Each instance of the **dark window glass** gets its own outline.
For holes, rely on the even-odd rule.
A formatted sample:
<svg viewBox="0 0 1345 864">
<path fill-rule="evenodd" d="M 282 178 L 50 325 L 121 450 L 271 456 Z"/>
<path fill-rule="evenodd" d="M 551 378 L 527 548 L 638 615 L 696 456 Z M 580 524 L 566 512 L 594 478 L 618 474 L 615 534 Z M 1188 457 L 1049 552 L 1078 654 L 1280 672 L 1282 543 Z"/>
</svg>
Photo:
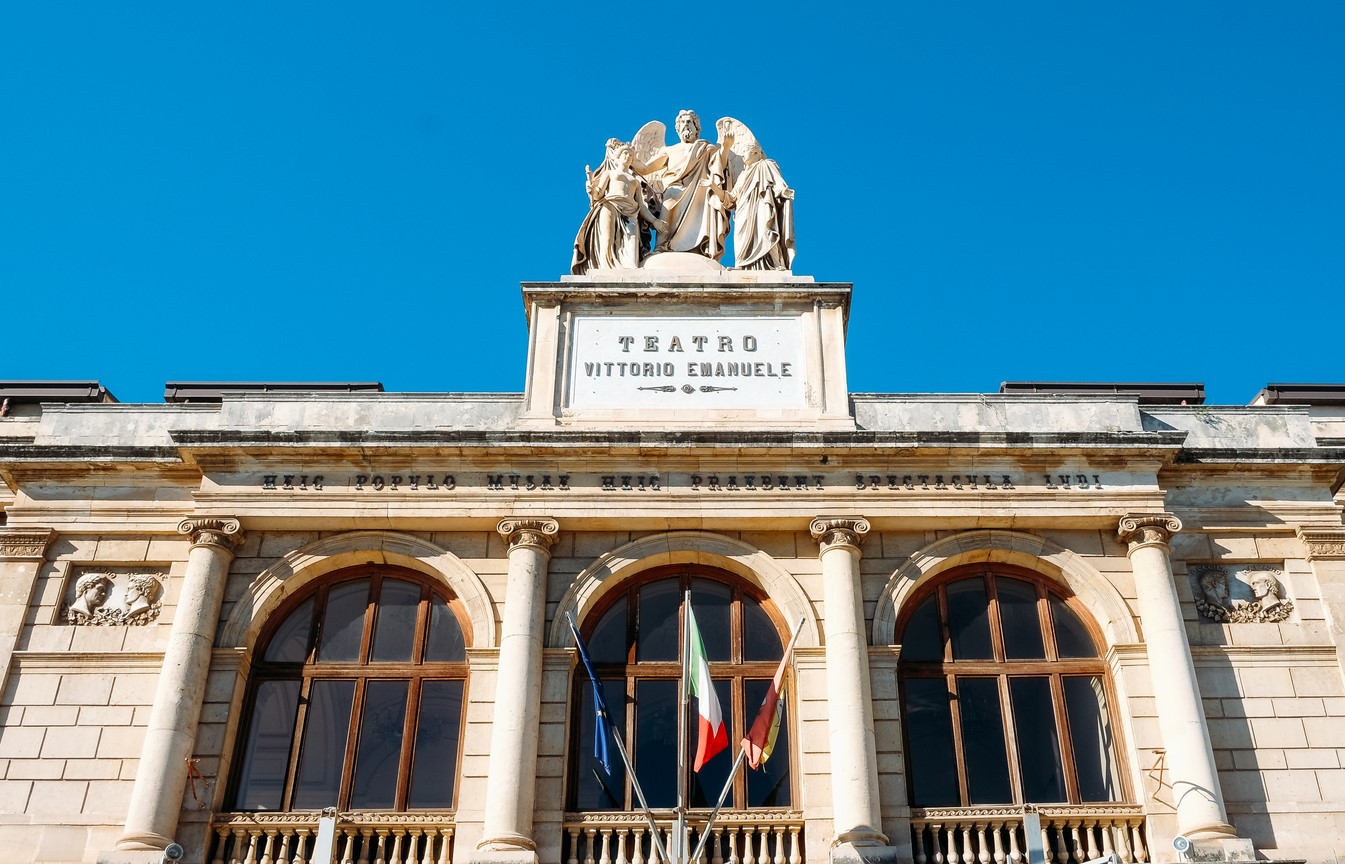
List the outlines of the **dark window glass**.
<svg viewBox="0 0 1345 864">
<path fill-rule="evenodd" d="M 635 701 L 635 722 L 637 731 L 634 758 L 634 766 L 651 808 L 667 808 L 676 806 L 678 765 L 678 716 L 680 705 L 678 679 L 664 680 L 645 680 L 636 682 Z"/>
<path fill-rule="evenodd" d="M 298 680 L 260 682 L 257 689 L 250 720 L 251 727 L 243 755 L 235 807 L 246 810 L 277 810 L 282 806 L 284 788 L 293 738 L 300 685 Z"/>
<path fill-rule="evenodd" d="M 1025 801 L 1033 803 L 1063 802 L 1068 800 L 1062 768 L 1060 745 L 1049 678 L 1045 677 L 1010 678 L 1010 687 Z"/>
<path fill-rule="evenodd" d="M 296 809 L 320 809 L 338 805 L 355 684 L 352 680 L 321 680 L 313 682 L 310 692 L 304 734 L 292 807 Z"/>
<path fill-rule="evenodd" d="M 772 754 L 758 770 L 746 770 L 748 808 L 765 807 L 784 807 L 790 804 L 790 775 L 788 754 L 790 750 L 788 700 L 784 699 L 779 709 L 779 719 L 778 732 Z M 745 682 L 744 690 L 745 704 L 749 711 L 745 716 L 745 721 L 749 726 L 754 722 L 769 688 L 770 680 L 753 680 Z M 730 747 L 734 754 L 736 759 L 736 747 Z M 731 737 L 731 741 L 739 740 L 739 738 Z"/>
<path fill-rule="evenodd" d="M 715 804 L 738 753 L 738 743 L 751 725 L 785 648 L 778 621 L 752 587 L 726 574 L 719 576 L 705 568 L 673 564 L 617 588 L 604 598 L 584 625 L 585 640 L 602 676 L 610 710 L 626 738 L 627 747 L 651 807 L 659 808 L 676 806 L 679 736 L 683 736 L 687 752 L 685 776 L 689 807 L 708 808 Z M 638 809 L 638 803 L 612 744 L 613 776 L 608 776 L 593 756 L 594 717 L 587 675 L 578 665 L 573 681 L 566 810 Z M 684 717 L 681 708 L 681 628 L 685 626 L 683 603 L 689 589 L 730 743 L 698 772 L 692 770 L 697 741 L 699 707 L 694 697 Z M 774 750 L 764 769 L 733 777 L 725 809 L 791 806 L 790 733 L 786 716 Z"/>
<path fill-rule="evenodd" d="M 429 635 L 425 655 L 425 663 L 460 662 L 465 660 L 465 639 L 462 626 L 446 602 L 442 598 L 436 597 L 431 600 L 431 614 Z"/>
<path fill-rule="evenodd" d="M 1112 728 L 1102 679 L 1098 676 L 1064 677 L 1064 693 L 1081 801 L 1087 802 L 1110 802 L 1119 800 L 1119 786 Z"/>
<path fill-rule="evenodd" d="M 317 656 L 318 662 L 355 662 L 359 661 L 365 613 L 368 602 L 370 580 L 359 580 L 335 586 L 328 597 Z"/>
<path fill-rule="evenodd" d="M 971 805 L 982 805 L 1008 803 L 1014 801 L 1010 783 L 998 678 L 959 678 L 957 682 L 958 702 L 965 762 L 967 767 L 968 791 Z"/>
<path fill-rule="evenodd" d="M 701 579 L 692 580 L 692 601 L 696 620 L 701 633 L 708 660 L 712 662 L 725 662 L 731 660 L 732 633 L 730 623 L 732 592 L 728 585 Z"/>
<path fill-rule="evenodd" d="M 375 662 L 410 662 L 413 658 L 413 650 L 422 589 L 419 585 L 398 580 L 383 579 L 376 609 L 376 621 L 373 646 L 370 659 Z"/>
<path fill-rule="evenodd" d="M 949 623 L 955 660 L 984 659 L 994 659 L 984 581 L 980 576 L 949 584 L 946 590 Z"/>
<path fill-rule="evenodd" d="M 765 609 L 754 603 L 744 603 L 744 660 L 749 662 L 756 661 L 779 661 L 783 655 L 784 646 L 781 644 L 779 632 Z M 798 622 L 790 622 L 791 628 Z"/>
<path fill-rule="evenodd" d="M 309 652 L 313 615 L 314 600 L 310 598 L 302 603 L 288 615 L 272 637 L 263 656 L 264 662 L 287 663 L 301 663 L 306 660 Z"/>
<path fill-rule="evenodd" d="M 682 600 L 682 591 L 678 580 L 654 582 L 641 589 L 636 615 L 637 640 L 636 661 L 675 661 L 679 659 L 680 642 L 679 637 L 681 624 L 679 611 Z"/>
<path fill-rule="evenodd" d="M 413 769 L 408 808 L 451 808 L 453 804 L 464 682 L 460 680 L 424 681 L 421 686 L 420 706 L 416 725 Z"/>
<path fill-rule="evenodd" d="M 292 611 L 282 615 L 259 650 L 249 701 L 251 715 L 239 743 L 230 799 L 239 810 L 384 809 L 448 809 L 453 808 L 465 690 L 467 637 L 454 605 L 434 584 L 408 571 L 372 566 L 361 568 L 359 576 L 315 584 L 293 600 Z"/>
<path fill-rule="evenodd" d="M 901 660 L 915 662 L 938 662 L 944 660 L 944 641 L 938 606 L 937 595 L 931 595 L 918 605 L 907 624 L 901 647 Z"/>
<path fill-rule="evenodd" d="M 1098 656 L 1093 640 L 1087 628 L 1061 598 L 1051 596 L 1050 604 L 1058 656 L 1062 658 L 1094 658 Z"/>
<path fill-rule="evenodd" d="M 629 643 L 627 637 L 627 601 L 623 596 L 604 614 L 595 628 L 592 637 L 586 641 L 591 657 L 595 663 L 624 663 L 628 657 Z"/>
<path fill-rule="evenodd" d="M 956 806 L 960 803 L 957 772 L 948 768 L 956 762 L 948 686 L 944 678 L 912 678 L 905 681 L 906 748 L 910 757 L 912 770 L 912 801 L 917 807 Z"/>
<path fill-rule="evenodd" d="M 359 738 L 351 803 L 354 808 L 389 809 L 395 806 L 402 743 L 405 731 L 406 708 L 409 681 L 375 680 L 367 683 Z"/>
<path fill-rule="evenodd" d="M 1045 659 L 1046 655 L 1040 619 L 1037 610 L 1037 591 L 1034 585 L 1025 581 L 996 576 L 996 591 L 1006 659 Z"/>
<path fill-rule="evenodd" d="M 595 754 L 595 719 L 591 684 L 582 666 L 577 670 L 574 686 L 579 695 L 581 710 L 578 737 L 574 752 L 578 767 L 575 806 L 577 810 L 621 810 L 627 807 L 625 795 L 625 769 L 613 740 L 609 737 L 607 743 L 611 775 L 608 774 Z M 626 728 L 626 693 L 624 680 L 603 680 L 603 692 L 611 724 L 625 736 Z M 638 807 L 638 803 L 631 803 L 631 807 Z"/>
<path fill-rule="evenodd" d="M 911 597 L 899 641 L 904 722 L 913 806 L 973 806 L 1034 803 L 1053 804 L 1124 801 L 1125 772 L 1117 763 L 1116 727 L 1107 702 L 1108 676 L 1089 629 L 1053 584 L 1007 564 L 985 567 L 957 578 L 936 580 Z M 946 612 L 947 624 L 939 622 L 940 603 Z M 946 656 L 944 638 L 951 638 L 951 651 Z M 1043 601 L 1052 616 L 1047 622 Z"/>
</svg>

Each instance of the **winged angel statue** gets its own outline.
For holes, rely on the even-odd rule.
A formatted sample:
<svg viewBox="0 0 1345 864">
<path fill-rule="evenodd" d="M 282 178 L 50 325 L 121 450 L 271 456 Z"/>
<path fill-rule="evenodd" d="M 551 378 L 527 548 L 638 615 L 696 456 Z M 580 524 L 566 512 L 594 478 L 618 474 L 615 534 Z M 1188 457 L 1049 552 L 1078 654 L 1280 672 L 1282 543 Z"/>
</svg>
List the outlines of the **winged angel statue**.
<svg viewBox="0 0 1345 864">
<path fill-rule="evenodd" d="M 749 127 L 732 117 L 723 117 L 715 124 L 720 138 L 716 145 L 702 138 L 699 117 L 686 109 L 674 121 L 679 142 L 666 145 L 666 127 L 659 121 L 648 122 L 628 144 L 614 138 L 608 140 L 604 160 L 596 172 L 585 166 L 591 207 L 575 239 L 572 274 L 638 268 L 652 255 L 671 252 L 696 254 L 717 262 L 722 258 L 733 214 L 735 269 L 791 270 L 794 256 L 793 191 L 787 186 L 775 161 L 766 159 Z"/>
</svg>

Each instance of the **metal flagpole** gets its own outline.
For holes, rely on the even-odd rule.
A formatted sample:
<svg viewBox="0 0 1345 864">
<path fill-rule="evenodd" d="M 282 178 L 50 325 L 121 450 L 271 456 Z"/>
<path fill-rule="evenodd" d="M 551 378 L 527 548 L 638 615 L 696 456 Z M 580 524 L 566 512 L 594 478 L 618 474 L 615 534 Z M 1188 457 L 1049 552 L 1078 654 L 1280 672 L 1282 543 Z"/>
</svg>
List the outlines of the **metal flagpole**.
<svg viewBox="0 0 1345 864">
<path fill-rule="evenodd" d="M 731 788 L 734 778 L 746 755 L 746 749 L 740 741 L 739 752 L 726 780 L 714 809 L 711 813 L 705 827 L 695 852 L 691 857 L 690 861 L 698 861 L 707 841 L 713 824 L 718 815 Z M 790 640 L 788 644 L 787 653 L 791 651 L 805 620 L 802 616 L 792 630 Z"/>
<path fill-rule="evenodd" d="M 686 820 L 686 758 L 688 727 L 687 729 L 689 700 L 687 683 L 690 640 L 691 600 L 691 593 L 689 589 L 685 593 L 685 606 L 683 618 L 680 709 L 678 756 L 678 780 L 677 813 L 675 829 L 676 835 L 674 846 L 678 856 L 673 864 L 690 864 L 685 855 L 687 851 Z"/>
<path fill-rule="evenodd" d="M 651 837 L 657 851 L 663 861 L 671 863 L 667 849 L 662 842 L 659 831 L 652 813 L 629 758 L 620 732 L 612 725 L 613 738 L 632 783 L 633 789 L 642 808 L 651 830 Z"/>
</svg>

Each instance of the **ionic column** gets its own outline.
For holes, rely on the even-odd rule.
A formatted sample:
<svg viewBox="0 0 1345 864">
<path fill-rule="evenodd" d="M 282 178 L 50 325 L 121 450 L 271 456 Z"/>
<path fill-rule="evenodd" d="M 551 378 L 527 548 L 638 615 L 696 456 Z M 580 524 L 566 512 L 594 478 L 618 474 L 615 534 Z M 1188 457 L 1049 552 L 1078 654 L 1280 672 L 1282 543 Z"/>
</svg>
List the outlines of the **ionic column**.
<svg viewBox="0 0 1345 864">
<path fill-rule="evenodd" d="M 1128 545 L 1159 722 L 1176 807 L 1179 832 L 1193 840 L 1237 837 L 1235 829 L 1228 823 L 1191 654 L 1172 573 L 1168 546 L 1171 535 L 1181 530 L 1181 522 L 1171 514 L 1131 514 L 1120 519 L 1117 537 Z"/>
<path fill-rule="evenodd" d="M 242 534 L 239 521 L 229 518 L 188 518 L 179 523 L 178 531 L 192 539 L 177 607 L 168 640 L 131 797 L 125 829 L 117 847 L 123 850 L 155 850 L 165 848 L 174 838 L 196 734 L 229 565 Z"/>
<path fill-rule="evenodd" d="M 504 519 L 496 528 L 509 544 L 509 560 L 501 634 L 482 839 L 477 846 L 477 859 L 501 858 L 500 853 L 523 853 L 535 861 L 537 848 L 532 834 L 541 698 L 545 590 L 551 546 L 558 533 L 558 523 L 550 519 Z"/>
<path fill-rule="evenodd" d="M 868 649 L 860 583 L 860 542 L 871 526 L 863 518 L 817 518 L 810 525 L 811 536 L 819 543 L 825 606 L 825 648 L 834 832 L 833 848 L 845 844 L 858 847 L 887 845 L 887 838 L 881 832 L 876 751 L 868 661 Z"/>
</svg>

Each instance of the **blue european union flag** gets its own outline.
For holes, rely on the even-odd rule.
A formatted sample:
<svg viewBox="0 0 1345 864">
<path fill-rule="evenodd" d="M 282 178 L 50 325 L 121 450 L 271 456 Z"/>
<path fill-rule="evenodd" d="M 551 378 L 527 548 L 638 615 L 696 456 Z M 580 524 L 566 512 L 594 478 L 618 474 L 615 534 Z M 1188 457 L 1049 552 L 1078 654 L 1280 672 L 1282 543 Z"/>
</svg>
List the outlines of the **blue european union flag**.
<svg viewBox="0 0 1345 864">
<path fill-rule="evenodd" d="M 590 656 L 572 617 L 567 615 L 569 625 L 574 636 L 581 660 L 591 681 L 595 714 L 595 731 L 594 756 L 602 765 L 606 773 L 610 776 L 612 772 L 608 743 L 611 732 L 610 720 L 600 679 L 596 673 Z"/>
</svg>

